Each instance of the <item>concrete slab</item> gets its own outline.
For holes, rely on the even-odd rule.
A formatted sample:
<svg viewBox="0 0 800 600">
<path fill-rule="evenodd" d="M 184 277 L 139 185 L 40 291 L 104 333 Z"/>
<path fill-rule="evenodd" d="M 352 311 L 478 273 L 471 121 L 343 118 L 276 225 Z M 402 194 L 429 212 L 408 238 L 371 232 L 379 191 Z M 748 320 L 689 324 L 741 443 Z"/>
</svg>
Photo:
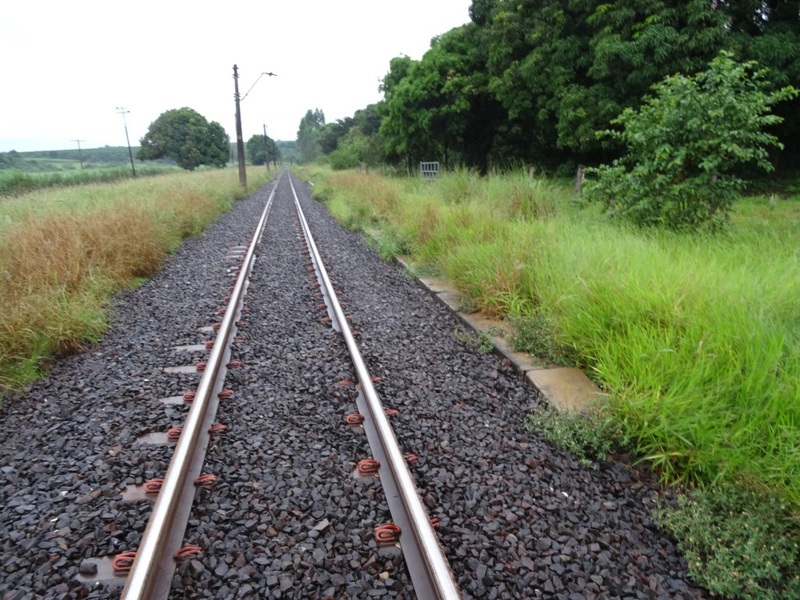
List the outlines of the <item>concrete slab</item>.
<svg viewBox="0 0 800 600">
<path fill-rule="evenodd" d="M 514 329 L 509 323 L 478 312 L 474 313 L 466 313 L 460 310 L 462 305 L 461 294 L 447 281 L 435 277 L 415 277 L 419 285 L 450 309 L 461 322 L 476 332 L 487 334 L 492 340 L 497 354 L 509 360 L 525 382 L 538 390 L 558 412 L 577 412 L 588 409 L 603 398 L 603 393 L 580 369 L 568 367 L 554 367 L 538 357 L 513 350 L 509 341 Z M 396 257 L 397 262 L 413 275 L 413 265 L 406 257 Z"/>
<path fill-rule="evenodd" d="M 493 337 L 492 339 L 495 345 L 496 351 L 502 356 L 510 361 L 514 365 L 516 370 L 522 375 L 530 371 L 536 370 L 547 369 L 548 367 L 547 363 L 537 357 L 521 352 L 515 351 L 505 339 L 497 338 Z"/>
<path fill-rule="evenodd" d="M 544 395 L 553 408 L 560 412 L 578 412 L 588 409 L 605 396 L 601 391 L 580 369 L 569 367 L 560 367 L 545 369 L 533 370 L 526 373 L 524 378 Z"/>
<path fill-rule="evenodd" d="M 437 297 L 446 305 L 459 315 L 463 319 L 464 314 L 460 312 L 461 300 L 461 296 L 457 292 L 448 290 L 436 293 Z"/>
<path fill-rule="evenodd" d="M 440 293 L 450 291 L 452 288 L 447 281 L 435 278 L 423 277 L 419 277 L 418 280 L 433 293 Z"/>
</svg>

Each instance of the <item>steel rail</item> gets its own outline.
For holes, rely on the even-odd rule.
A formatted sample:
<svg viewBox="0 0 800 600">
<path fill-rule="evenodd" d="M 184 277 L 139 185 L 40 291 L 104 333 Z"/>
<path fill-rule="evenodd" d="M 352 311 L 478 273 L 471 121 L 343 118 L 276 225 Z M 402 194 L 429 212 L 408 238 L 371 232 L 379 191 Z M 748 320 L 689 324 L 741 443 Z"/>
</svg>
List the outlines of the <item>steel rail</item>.
<svg viewBox="0 0 800 600">
<path fill-rule="evenodd" d="M 244 297 L 244 292 L 258 242 L 267 219 L 281 177 L 279 177 L 268 199 L 246 253 L 227 308 L 183 428 L 182 433 L 177 443 L 160 491 L 156 500 L 133 564 L 121 596 L 122 600 L 152 600 L 152 590 L 158 577 L 164 575 L 164 547 L 174 523 L 173 516 L 185 486 L 190 464 L 217 379 L 218 371 L 224 366 L 222 362 L 224 353 L 230 342 Z"/>
<path fill-rule="evenodd" d="M 413 543 L 420 553 L 426 574 L 410 572 L 418 597 L 428 600 L 429 595 L 421 596 L 422 590 L 430 590 L 438 600 L 459 600 L 461 595 L 432 525 L 418 493 L 405 459 L 399 447 L 393 430 L 390 425 L 367 368 L 359 350 L 320 256 L 290 177 L 289 181 L 298 215 L 310 252 L 330 298 L 334 312 L 349 351 L 385 456 L 392 476 L 395 480 L 405 516 L 404 520 L 412 525 Z M 425 581 L 418 580 L 424 575 Z M 401 546 L 404 538 L 401 533 Z M 394 520 L 399 519 L 393 514 Z"/>
</svg>

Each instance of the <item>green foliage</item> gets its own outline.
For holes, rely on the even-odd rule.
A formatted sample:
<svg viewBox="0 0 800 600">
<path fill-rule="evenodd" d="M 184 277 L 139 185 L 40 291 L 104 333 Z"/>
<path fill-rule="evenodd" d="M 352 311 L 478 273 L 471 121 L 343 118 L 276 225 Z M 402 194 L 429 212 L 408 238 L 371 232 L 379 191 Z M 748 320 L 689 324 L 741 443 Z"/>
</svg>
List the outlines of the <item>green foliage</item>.
<svg viewBox="0 0 800 600">
<path fill-rule="evenodd" d="M 298 158 L 297 143 L 295 140 L 285 141 L 278 140 L 276 143 L 277 159 L 283 160 L 291 164 L 297 162 Z"/>
<path fill-rule="evenodd" d="M 408 169 L 421 160 L 441 160 L 447 166 L 464 162 L 486 173 L 493 126 L 500 106 L 490 98 L 485 72 L 485 59 L 478 30 L 472 23 L 452 30 L 435 39 L 421 61 L 413 61 L 407 57 L 392 60 L 392 69 L 384 79 L 382 87 L 386 98 L 382 109 L 384 117 L 380 129 L 390 158 L 405 159 Z"/>
<path fill-rule="evenodd" d="M 677 540 L 689 563 L 690 572 L 695 580 L 709 590 L 713 595 L 762 600 L 780 600 L 800 597 L 800 531 L 788 504 L 774 495 L 749 490 L 741 486 L 723 486 L 694 491 L 688 496 L 679 498 L 677 506 L 661 509 L 660 522 Z"/>
<path fill-rule="evenodd" d="M 654 96 L 648 98 L 639 110 L 626 109 L 613 123 L 622 125 L 623 131 L 605 130 L 604 134 L 623 140 L 627 147 L 627 154 L 610 165 L 591 170 L 598 178 L 586 184 L 587 200 L 601 202 L 608 212 L 641 226 L 659 225 L 675 229 L 694 229 L 704 226 L 717 227 L 725 220 L 743 184 L 737 174 L 743 166 L 754 165 L 768 171 L 772 170 L 767 151 L 767 146 L 782 147 L 777 138 L 763 129 L 781 122 L 780 118 L 769 113 L 771 106 L 798 93 L 789 87 L 769 93 L 764 71 L 756 70 L 755 63 L 736 64 L 729 53 L 723 53 L 711 62 L 707 70 L 693 76 L 673 75 L 653 87 Z"/>
<path fill-rule="evenodd" d="M 348 117 L 324 125 L 320 128 L 319 143 L 320 150 L 323 154 L 328 155 L 335 151 L 341 140 L 355 125 L 354 118 Z"/>
<path fill-rule="evenodd" d="M 785 511 L 768 501 L 764 513 L 749 512 L 748 522 L 776 520 L 770 536 L 779 541 L 773 548 L 747 544 L 751 534 L 737 519 L 728 533 L 722 531 L 722 518 L 709 508 L 698 509 L 676 537 L 691 538 L 702 522 L 719 531 L 726 548 L 743 550 L 751 559 L 750 573 L 780 564 L 785 578 L 774 585 L 775 597 L 800 598 L 791 577 L 799 572 L 798 565 L 770 554 L 797 555 L 784 532 L 800 509 L 800 309 L 800 264 L 797 259 L 797 240 L 800 235 L 800 199 L 751 198 L 736 202 L 727 230 L 717 235 L 685 235 L 666 230 L 619 226 L 601 217 L 599 207 L 577 211 L 569 189 L 547 180 L 540 185 L 561 196 L 546 219 L 513 217 L 513 190 L 530 179 L 522 175 L 482 178 L 445 174 L 435 183 L 365 174 L 318 171 L 309 176 L 324 193 L 332 213 L 392 238 L 414 264 L 414 270 L 448 278 L 478 307 L 509 315 L 529 316 L 535 307 L 539 313 L 529 337 L 546 330 L 551 351 L 583 366 L 608 394 L 607 412 L 599 414 L 600 423 L 573 434 L 574 425 L 535 418 L 536 428 L 558 443 L 572 443 L 589 460 L 603 457 L 612 444 L 646 458 L 668 483 L 748 483 L 754 488 L 773 490 L 787 501 Z M 700 532 L 706 543 L 692 569 L 701 581 L 699 570 L 710 568 L 714 579 L 740 578 L 739 563 L 703 562 L 714 558 L 715 529 Z M 385 185 L 397 190 L 394 202 L 376 192 Z M 748 533 L 737 541 L 732 537 L 736 527 Z M 742 597 L 760 597 L 748 587 Z M 458 178 L 456 184 L 443 185 L 446 178 Z"/>
<path fill-rule="evenodd" d="M 378 134 L 382 119 L 378 105 L 372 104 L 365 108 L 356 111 L 353 116 L 323 125 L 319 132 L 319 147 L 322 154 L 328 156 L 332 167 L 336 170 L 347 169 L 362 165 L 376 166 L 384 162 L 385 158 L 383 138 Z"/>
<path fill-rule="evenodd" d="M 320 109 L 311 110 L 309 109 L 306 114 L 301 120 L 297 135 L 297 143 L 298 161 L 302 164 L 310 163 L 317 159 L 320 153 L 320 146 L 319 142 L 322 129 L 325 124 L 325 119 L 324 114 Z"/>
<path fill-rule="evenodd" d="M 267 160 L 274 162 L 280 158 L 280 151 L 275 141 L 261 134 L 255 134 L 247 141 L 246 146 L 247 155 L 250 163 L 257 166 L 266 164 Z"/>
<path fill-rule="evenodd" d="M 182 168 L 192 170 L 202 165 L 217 167 L 223 167 L 228 163 L 230 138 L 219 123 L 213 121 L 209 123 L 202 115 L 189 107 L 173 109 L 161 114 L 150 126 L 146 135 L 140 141 L 141 147 L 136 157 L 144 160 L 149 160 L 170 157 Z"/>
<path fill-rule="evenodd" d="M 531 412 L 528 418 L 528 428 L 532 431 L 539 433 L 556 446 L 573 454 L 586 466 L 592 465 L 594 461 L 607 460 L 609 454 L 624 449 L 625 443 L 623 433 L 610 414 L 595 410 L 580 414 L 561 413 L 549 408 L 540 408 Z"/>
<path fill-rule="evenodd" d="M 555 325 L 544 310 L 540 309 L 525 310 L 522 314 L 513 315 L 511 319 L 514 330 L 511 336 L 511 342 L 515 350 L 525 352 L 544 359 L 552 363 L 561 364 L 570 362 L 564 357 L 568 354 L 559 345 L 554 332 Z"/>
<path fill-rule="evenodd" d="M 489 333 L 483 331 L 475 332 L 468 331 L 462 328 L 457 328 L 453 330 L 453 335 L 460 341 L 470 348 L 483 355 L 492 353 L 494 349 L 494 342 Z"/>
<path fill-rule="evenodd" d="M 706 0 L 474 0 L 470 8 L 471 23 L 435 37 L 430 50 L 418 62 L 406 56 L 393 58 L 380 88 L 384 94 L 382 131 L 389 162 L 403 164 L 409 172 L 417 161 L 436 158 L 448 166 L 468 166 L 484 174 L 491 168 L 536 163 L 551 171 L 564 163 L 594 165 L 614 161 L 623 149 L 620 138 L 598 139 L 594 132 L 611 127 L 611 121 L 626 108 L 636 109 L 651 86 L 673 74 L 692 74 L 702 69 L 722 50 L 730 50 L 742 61 L 754 59 L 769 69 L 769 91 L 788 85 L 800 87 L 800 22 L 796 0 L 727 2 Z M 800 98 L 779 107 L 777 113 L 786 120 L 771 129 L 787 150 L 772 157 L 775 164 L 800 164 Z"/>
<path fill-rule="evenodd" d="M 337 148 L 329 156 L 331 167 L 335 170 L 351 169 L 363 164 L 374 163 L 374 155 L 370 151 L 370 141 L 357 127 L 349 130 L 347 134 L 340 140 Z"/>
</svg>

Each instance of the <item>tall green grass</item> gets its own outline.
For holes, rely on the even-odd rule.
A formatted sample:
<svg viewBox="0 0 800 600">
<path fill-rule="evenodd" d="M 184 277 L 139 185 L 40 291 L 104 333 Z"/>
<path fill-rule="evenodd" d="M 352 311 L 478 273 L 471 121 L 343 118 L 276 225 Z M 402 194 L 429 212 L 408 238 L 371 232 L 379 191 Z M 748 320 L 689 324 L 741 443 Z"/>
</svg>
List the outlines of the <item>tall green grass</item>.
<svg viewBox="0 0 800 600">
<path fill-rule="evenodd" d="M 336 175 L 320 171 L 309 173 L 334 214 L 351 226 L 381 231 L 388 244 L 456 284 L 472 305 L 508 317 L 545 335 L 531 343 L 535 351 L 584 368 L 608 393 L 609 405 L 629 441 L 671 481 L 696 482 L 742 481 L 777 492 L 800 509 L 800 246 L 800 199 L 783 200 L 753 199 L 740 203 L 725 234 L 696 236 L 630 229 L 607 222 L 595 210 L 580 207 L 567 189 L 551 182 L 512 175 L 481 180 L 467 173 L 448 174 L 435 183 L 352 174 Z"/>
<path fill-rule="evenodd" d="M 178 247 L 184 238 L 198 234 L 242 194 L 235 169 L 193 172 L 182 172 L 155 178 L 129 179 L 116 184 L 95 184 L 34 192 L 0 201 L 0 382 L 0 392 L 12 390 L 37 377 L 53 356 L 76 351 L 102 334 L 106 326 L 105 307 L 114 292 L 132 285 L 157 271 L 168 252 Z M 258 169 L 251 174 L 251 191 L 266 182 L 267 174 Z"/>
<path fill-rule="evenodd" d="M 69 186 L 84 185 L 90 183 L 108 183 L 133 177 L 131 167 L 115 167 L 110 168 L 62 171 L 56 171 L 44 173 L 31 173 L 14 170 L 8 171 L 0 171 L 0 197 L 24 194 L 38 189 Z M 180 169 L 174 166 L 154 165 L 138 165 L 137 170 L 137 176 L 144 177 L 176 172 Z"/>
</svg>

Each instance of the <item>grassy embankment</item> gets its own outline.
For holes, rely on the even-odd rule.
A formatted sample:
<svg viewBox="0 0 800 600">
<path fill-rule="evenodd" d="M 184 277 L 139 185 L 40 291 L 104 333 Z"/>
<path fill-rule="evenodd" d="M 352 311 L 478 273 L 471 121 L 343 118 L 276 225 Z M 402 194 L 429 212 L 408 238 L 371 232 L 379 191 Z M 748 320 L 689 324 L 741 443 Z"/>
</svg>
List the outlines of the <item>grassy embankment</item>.
<svg viewBox="0 0 800 600">
<path fill-rule="evenodd" d="M 184 238 L 198 234 L 242 194 L 235 169 L 173 173 L 157 177 L 131 179 L 115 184 L 94 184 L 42 191 L 0 199 L 0 386 L 0 395 L 36 378 L 50 357 L 75 351 L 87 342 L 97 339 L 106 328 L 106 307 L 111 295 L 156 272 L 167 254 L 178 247 Z M 249 174 L 250 189 L 254 190 L 266 181 L 267 173 L 254 169 Z"/>
<path fill-rule="evenodd" d="M 656 468 L 668 482 L 702 486 L 682 512 L 671 512 L 664 522 L 681 541 L 698 580 L 721 595 L 777 599 L 800 591 L 797 520 L 800 510 L 800 197 L 777 201 L 758 197 L 741 201 L 725 234 L 691 235 L 629 229 L 606 221 L 595 209 L 578 207 L 567 186 L 513 175 L 480 180 L 463 173 L 446 176 L 434 183 L 359 174 L 312 170 L 304 174 L 316 184 L 315 193 L 345 225 L 370 231 L 383 255 L 405 254 L 426 271 L 444 276 L 460 289 L 469 305 L 512 319 L 518 327 L 517 346 L 551 360 L 581 366 L 608 394 L 608 403 L 595 423 Z M 712 511 L 731 513 L 721 519 L 740 531 L 728 531 Z"/>
</svg>

